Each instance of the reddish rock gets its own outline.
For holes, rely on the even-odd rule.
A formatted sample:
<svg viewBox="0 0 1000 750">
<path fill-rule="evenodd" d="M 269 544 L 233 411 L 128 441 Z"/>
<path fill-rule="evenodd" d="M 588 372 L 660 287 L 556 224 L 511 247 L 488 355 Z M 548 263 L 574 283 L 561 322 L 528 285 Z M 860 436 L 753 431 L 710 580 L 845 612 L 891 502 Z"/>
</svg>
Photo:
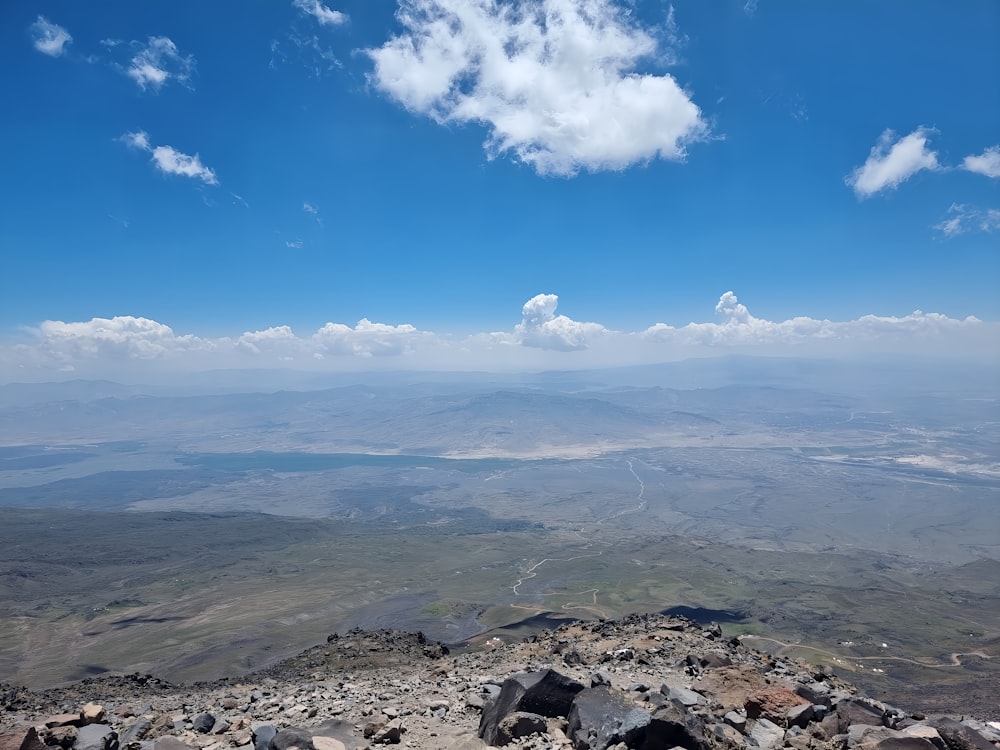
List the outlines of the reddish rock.
<svg viewBox="0 0 1000 750">
<path fill-rule="evenodd" d="M 807 700 L 785 688 L 777 687 L 772 687 L 756 691 L 748 696 L 744 705 L 748 718 L 757 720 L 762 717 L 780 726 L 785 726 L 789 709 L 809 704 Z"/>
</svg>

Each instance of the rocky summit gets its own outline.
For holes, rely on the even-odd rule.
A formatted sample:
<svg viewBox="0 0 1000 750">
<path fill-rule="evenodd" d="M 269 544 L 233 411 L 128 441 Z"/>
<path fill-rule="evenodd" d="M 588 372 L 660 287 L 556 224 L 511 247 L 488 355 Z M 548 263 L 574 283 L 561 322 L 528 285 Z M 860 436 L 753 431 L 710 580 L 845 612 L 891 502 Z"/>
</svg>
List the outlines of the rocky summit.
<svg viewBox="0 0 1000 750">
<path fill-rule="evenodd" d="M 5 684 L 0 689 L 0 750 L 312 750 L 371 748 L 387 745 L 464 750 L 500 746 L 520 748 L 739 750 L 743 748 L 813 750 L 1000 750 L 1000 706 L 997 716 L 932 716 L 903 711 L 865 696 L 829 672 L 800 662 L 781 661 L 723 636 L 718 626 L 705 628 L 683 618 L 648 615 L 613 621 L 576 622 L 509 645 L 490 639 L 475 650 L 455 653 L 417 633 L 352 630 L 272 667 L 238 679 L 182 686 L 139 674 L 88 679 L 63 688 L 35 692 Z"/>
</svg>

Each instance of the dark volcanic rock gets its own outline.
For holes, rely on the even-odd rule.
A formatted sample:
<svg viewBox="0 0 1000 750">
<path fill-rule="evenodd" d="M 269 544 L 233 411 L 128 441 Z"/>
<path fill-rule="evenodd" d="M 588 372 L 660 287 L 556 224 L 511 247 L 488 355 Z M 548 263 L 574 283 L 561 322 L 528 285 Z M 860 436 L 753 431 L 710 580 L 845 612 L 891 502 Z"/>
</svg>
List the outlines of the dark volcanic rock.
<svg viewBox="0 0 1000 750">
<path fill-rule="evenodd" d="M 252 742 L 255 750 L 269 750 L 270 741 L 277 734 L 277 729 L 273 725 L 267 724 L 258 727 L 252 731 Z"/>
<path fill-rule="evenodd" d="M 295 728 L 289 728 L 281 730 L 270 739 L 269 746 L 269 750 L 290 750 L 295 747 L 301 750 L 315 750 L 311 735 L 308 731 Z"/>
<path fill-rule="evenodd" d="M 650 720 L 649 713 L 636 708 L 632 702 L 623 694 L 606 686 L 599 686 L 581 691 L 575 698 L 568 716 L 568 733 L 577 750 L 603 750 L 613 743 L 619 741 L 623 723 L 629 718 L 629 732 L 637 741 Z M 629 716 L 634 711 L 638 712 L 636 716 Z"/>
<path fill-rule="evenodd" d="M 205 712 L 195 716 L 192 723 L 194 731 L 204 734 L 209 733 L 212 729 L 216 720 L 212 714 Z"/>
<path fill-rule="evenodd" d="M 519 711 L 536 714 L 547 717 L 565 716 L 569 713 L 573 700 L 577 693 L 584 689 L 583 685 L 553 670 L 549 669 L 544 671 L 519 674 L 505 680 L 496 699 L 484 709 L 479 727 L 479 736 L 489 744 L 497 744 L 500 736 L 498 732 L 500 723 L 506 715 Z"/>
<path fill-rule="evenodd" d="M 661 707 L 654 712 L 645 732 L 645 740 L 638 746 L 646 750 L 656 750 L 660 748 L 671 748 L 678 746 L 691 750 L 711 750 L 711 745 L 705 738 L 705 728 L 703 722 L 697 717 L 685 711 L 683 707 L 672 701 Z"/>
</svg>

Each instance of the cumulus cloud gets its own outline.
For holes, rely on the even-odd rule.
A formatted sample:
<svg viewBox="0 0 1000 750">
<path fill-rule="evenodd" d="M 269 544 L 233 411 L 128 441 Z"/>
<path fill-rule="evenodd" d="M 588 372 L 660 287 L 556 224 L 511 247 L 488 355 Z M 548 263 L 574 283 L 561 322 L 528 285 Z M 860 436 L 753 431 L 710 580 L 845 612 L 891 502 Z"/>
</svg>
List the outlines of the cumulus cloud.
<svg viewBox="0 0 1000 750">
<path fill-rule="evenodd" d="M 259 354 L 269 351 L 277 351 L 283 356 L 287 356 L 287 349 L 292 348 L 298 348 L 301 342 L 288 325 L 267 328 L 263 331 L 247 332 L 243 333 L 236 341 L 236 347 L 254 354 Z"/>
<path fill-rule="evenodd" d="M 925 170 L 936 170 L 940 168 L 937 157 L 937 153 L 928 149 L 928 142 L 931 131 L 926 128 L 919 128 L 913 132 L 897 140 L 896 135 L 892 130 L 884 131 L 863 165 L 857 168 L 846 178 L 846 182 L 859 198 L 867 198 L 884 190 L 894 189 L 920 171 Z"/>
<path fill-rule="evenodd" d="M 344 24 L 349 18 L 345 13 L 331 9 L 318 0 L 293 0 L 293 6 L 302 12 L 315 18 L 321 25 L 328 26 L 336 26 Z"/>
<path fill-rule="evenodd" d="M 201 163 L 199 154 L 189 155 L 178 151 L 171 146 L 163 145 L 153 147 L 145 130 L 125 133 L 119 139 L 130 147 L 149 152 L 153 163 L 160 171 L 169 174 L 174 174 L 201 180 L 204 184 L 219 185 L 215 171 Z"/>
<path fill-rule="evenodd" d="M 435 334 L 421 331 L 409 324 L 393 325 L 372 322 L 365 317 L 353 328 L 343 324 L 328 322 L 312 336 L 311 342 L 319 354 L 350 354 L 364 357 L 400 355 L 412 350 L 421 341 L 428 343 L 437 338 Z"/>
<path fill-rule="evenodd" d="M 112 318 L 94 318 L 83 322 L 43 321 L 38 330 L 44 348 L 58 355 L 60 359 L 82 358 L 139 359 L 156 359 L 180 352 L 211 349 L 213 345 L 208 341 L 192 335 L 177 336 L 169 326 L 143 317 L 117 316 Z"/>
<path fill-rule="evenodd" d="M 37 19 L 28 29 L 32 37 L 34 49 L 42 53 L 54 57 L 59 57 L 65 54 L 67 45 L 72 42 L 72 37 L 65 28 L 49 21 L 43 16 L 39 15 Z"/>
<path fill-rule="evenodd" d="M 974 231 L 989 233 L 1000 230 L 1000 209 L 986 209 L 956 203 L 949 206 L 948 217 L 933 227 L 949 238 Z"/>
<path fill-rule="evenodd" d="M 562 351 L 570 351 L 587 349 L 589 340 L 608 332 L 601 324 L 586 322 L 578 322 L 566 316 L 555 314 L 558 303 L 558 296 L 554 294 L 539 294 L 527 301 L 522 308 L 522 321 L 516 325 L 513 336 L 508 340 L 525 346 Z"/>
<path fill-rule="evenodd" d="M 151 89 L 157 91 L 170 80 L 187 85 L 195 67 L 194 56 L 181 54 L 174 42 L 167 37 L 150 37 L 147 43 L 133 42 L 132 45 L 135 52 L 125 72 L 143 90 Z"/>
<path fill-rule="evenodd" d="M 986 148 L 981 155 L 970 155 L 965 157 L 962 166 L 963 169 L 993 178 L 1000 178 L 1000 145 Z"/>
<path fill-rule="evenodd" d="M 411 111 L 431 117 L 440 123 L 480 123 L 490 131 L 485 146 L 489 158 L 508 153 L 543 174 L 570 176 L 581 170 L 620 170 L 658 158 L 683 160 L 687 144 L 708 135 L 700 109 L 671 75 L 640 72 L 640 62 L 661 63 L 670 52 L 662 49 L 653 31 L 641 27 L 610 0 L 548 0 L 499 3 L 492 0 L 404 0 L 396 16 L 405 31 L 368 53 L 375 64 L 372 80 L 377 87 Z"/>
</svg>

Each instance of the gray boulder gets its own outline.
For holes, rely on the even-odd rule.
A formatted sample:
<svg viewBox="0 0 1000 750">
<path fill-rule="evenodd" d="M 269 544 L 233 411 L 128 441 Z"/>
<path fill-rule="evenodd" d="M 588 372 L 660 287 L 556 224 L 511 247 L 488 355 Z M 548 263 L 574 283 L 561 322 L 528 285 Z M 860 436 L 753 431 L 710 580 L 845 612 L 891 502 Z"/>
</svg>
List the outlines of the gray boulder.
<svg viewBox="0 0 1000 750">
<path fill-rule="evenodd" d="M 933 725 L 950 750 L 996 750 L 992 743 L 988 741 L 985 737 L 974 729 L 952 719 L 943 718 L 933 722 Z"/>
<path fill-rule="evenodd" d="M 277 729 L 272 725 L 266 724 L 253 729 L 251 736 L 254 747 L 254 750 L 269 750 L 269 745 L 272 738 L 276 735 Z"/>
<path fill-rule="evenodd" d="M 76 741 L 74 745 L 75 750 L 118 750 L 119 746 L 118 734 L 107 724 L 89 724 L 78 729 Z"/>
<path fill-rule="evenodd" d="M 505 745 L 517 739 L 546 731 L 547 726 L 545 717 L 532 713 L 519 711 L 507 715 L 502 719 L 498 728 L 498 740 L 496 744 Z"/>
</svg>

